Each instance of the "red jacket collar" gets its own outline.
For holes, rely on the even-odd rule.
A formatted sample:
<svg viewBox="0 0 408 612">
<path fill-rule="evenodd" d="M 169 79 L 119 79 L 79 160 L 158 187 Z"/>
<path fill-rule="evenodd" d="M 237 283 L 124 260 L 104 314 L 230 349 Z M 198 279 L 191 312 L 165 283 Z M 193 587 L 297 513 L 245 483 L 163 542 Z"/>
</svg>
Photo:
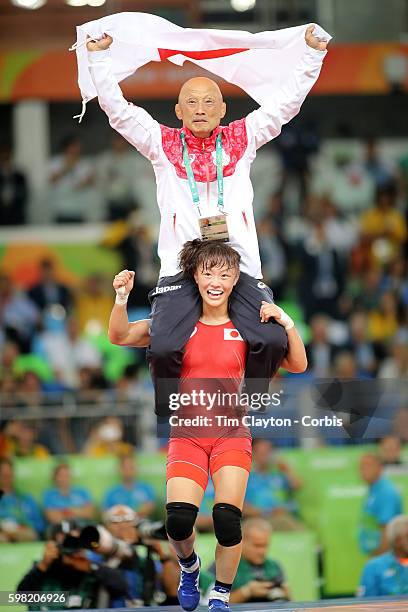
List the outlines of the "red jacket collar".
<svg viewBox="0 0 408 612">
<path fill-rule="evenodd" d="M 216 144 L 216 139 L 218 134 L 222 132 L 221 126 L 216 127 L 210 137 L 206 138 L 201 138 L 195 137 L 189 129 L 185 127 L 181 128 L 180 131 L 184 131 L 186 138 L 186 143 L 189 151 L 201 151 L 211 152 L 215 150 Z"/>
</svg>

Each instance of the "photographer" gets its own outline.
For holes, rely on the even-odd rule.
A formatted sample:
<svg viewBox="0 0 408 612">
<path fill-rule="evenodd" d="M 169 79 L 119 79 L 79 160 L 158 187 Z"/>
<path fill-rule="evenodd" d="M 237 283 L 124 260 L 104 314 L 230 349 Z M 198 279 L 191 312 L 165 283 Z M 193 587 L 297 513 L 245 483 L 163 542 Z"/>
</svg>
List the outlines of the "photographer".
<svg viewBox="0 0 408 612">
<path fill-rule="evenodd" d="M 243 541 L 242 555 L 234 582 L 230 598 L 231 603 L 278 601 L 288 601 L 290 597 L 289 590 L 282 570 L 277 562 L 267 557 L 267 553 L 270 541 L 272 530 L 270 525 L 266 520 L 258 518 L 245 519 L 242 525 Z"/>
<path fill-rule="evenodd" d="M 115 565 L 121 572 L 127 583 L 130 600 L 122 596 L 110 598 L 109 607 L 113 608 L 142 605 L 149 605 L 156 599 L 156 603 L 168 602 L 177 595 L 179 572 L 178 563 L 163 550 L 163 543 L 159 539 L 168 540 L 163 527 L 147 521 L 140 522 L 137 514 L 127 505 L 117 505 L 112 507 L 104 513 L 104 522 L 106 528 L 116 542 L 126 543 L 129 547 L 131 553 L 126 554 L 126 550 L 114 552 L 113 548 L 108 552 L 109 546 L 104 544 L 96 549 L 98 553 L 104 555 L 106 559 L 105 563 L 111 566 Z M 143 545 L 146 549 L 146 556 L 139 555 L 136 545 Z"/>
<path fill-rule="evenodd" d="M 40 603 L 28 606 L 29 610 L 86 609 L 98 607 L 98 598 L 99 592 L 102 587 L 107 590 L 112 598 L 125 597 L 127 592 L 127 584 L 119 570 L 103 566 L 90 560 L 87 555 L 87 551 L 80 547 L 80 531 L 75 523 L 64 521 L 53 528 L 50 540 L 46 544 L 42 559 L 34 564 L 30 571 L 26 574 L 17 586 L 17 591 L 35 591 L 51 593 L 69 592 L 68 596 L 64 603 L 57 601 L 49 603 Z"/>
</svg>

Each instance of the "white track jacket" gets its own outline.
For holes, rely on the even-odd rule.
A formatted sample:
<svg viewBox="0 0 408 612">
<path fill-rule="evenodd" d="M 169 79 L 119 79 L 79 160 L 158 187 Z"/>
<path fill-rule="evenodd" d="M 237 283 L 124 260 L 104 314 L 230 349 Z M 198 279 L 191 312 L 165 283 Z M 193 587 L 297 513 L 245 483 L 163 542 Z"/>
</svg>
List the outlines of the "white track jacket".
<svg viewBox="0 0 408 612">
<path fill-rule="evenodd" d="M 242 119 L 217 128 L 209 138 L 197 138 L 185 128 L 187 147 L 199 193 L 202 216 L 219 215 L 217 204 L 218 192 L 215 159 L 215 139 L 220 131 L 222 135 L 224 190 L 224 209 L 226 213 L 231 246 L 238 251 L 241 257 L 241 270 L 254 278 L 262 278 L 258 243 L 253 211 L 253 190 L 250 178 L 250 169 L 258 148 L 279 135 L 283 125 L 297 115 L 303 102 L 319 75 L 326 52 L 308 48 L 293 72 L 268 102 Z M 110 125 L 153 164 L 157 185 L 157 200 L 161 215 L 158 251 L 161 262 L 160 277 L 176 275 L 179 271 L 178 255 L 185 242 L 200 237 L 197 209 L 193 202 L 182 157 L 182 146 L 179 129 L 161 125 L 143 109 L 126 101 L 112 71 L 110 51 L 88 52 L 89 70 L 98 95 L 99 104 L 108 116 Z"/>
</svg>

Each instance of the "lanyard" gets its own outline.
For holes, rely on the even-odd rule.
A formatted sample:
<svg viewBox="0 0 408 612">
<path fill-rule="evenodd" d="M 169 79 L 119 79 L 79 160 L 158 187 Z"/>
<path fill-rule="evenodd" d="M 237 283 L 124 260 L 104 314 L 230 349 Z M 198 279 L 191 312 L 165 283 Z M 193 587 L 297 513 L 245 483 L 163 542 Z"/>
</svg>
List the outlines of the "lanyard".
<svg viewBox="0 0 408 612">
<path fill-rule="evenodd" d="M 180 134 L 182 142 L 182 149 L 184 165 L 186 170 L 188 181 L 194 205 L 196 206 L 199 214 L 201 217 L 200 204 L 200 200 L 196 181 L 193 172 L 189 156 L 188 155 L 187 147 L 185 138 L 185 134 L 182 130 Z M 223 179 L 222 156 L 222 137 L 220 132 L 216 139 L 216 161 L 217 173 L 218 195 L 218 209 L 222 214 L 226 214 L 224 211 L 224 186 Z"/>
</svg>

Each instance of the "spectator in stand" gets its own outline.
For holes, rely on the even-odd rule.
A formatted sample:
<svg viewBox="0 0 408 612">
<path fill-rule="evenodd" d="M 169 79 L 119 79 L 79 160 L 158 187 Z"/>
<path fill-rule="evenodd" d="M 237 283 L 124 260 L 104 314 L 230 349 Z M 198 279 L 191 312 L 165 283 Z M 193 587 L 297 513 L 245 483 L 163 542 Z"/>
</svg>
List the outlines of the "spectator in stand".
<svg viewBox="0 0 408 612">
<path fill-rule="evenodd" d="M 305 319 L 309 322 L 314 313 L 324 313 L 333 318 L 338 318 L 338 300 L 343 290 L 343 269 L 338 254 L 329 242 L 323 222 L 319 220 L 312 225 L 299 249 L 298 258 L 301 263 L 301 269 L 298 287 L 299 293 L 299 300 L 304 311 Z"/>
<path fill-rule="evenodd" d="M 381 365 L 377 376 L 382 379 L 396 379 L 402 381 L 406 380 L 408 377 L 408 341 L 407 334 L 401 331 L 396 334 L 391 344 L 389 356 L 385 358 Z"/>
<path fill-rule="evenodd" d="M 115 455 L 119 457 L 133 452 L 133 447 L 123 440 L 124 434 L 124 429 L 123 422 L 118 417 L 106 417 L 96 425 L 96 426 L 91 432 L 83 448 L 83 452 L 87 455 L 97 457 L 109 455 Z M 124 502 L 116 502 L 119 503 L 126 503 Z"/>
<path fill-rule="evenodd" d="M 281 188 L 284 193 L 287 187 L 291 186 L 296 189 L 296 194 L 299 204 L 304 200 L 307 193 L 309 173 L 309 159 L 311 154 L 316 152 L 319 140 L 316 127 L 311 124 L 304 123 L 302 129 L 289 124 L 276 140 L 276 145 L 281 156 L 284 169 Z"/>
<path fill-rule="evenodd" d="M 375 343 L 387 345 L 395 335 L 398 329 L 398 303 L 395 295 L 391 292 L 387 292 L 381 295 L 378 308 L 371 311 L 368 317 L 368 332 L 370 340 Z"/>
<path fill-rule="evenodd" d="M 107 400 L 108 396 L 107 387 L 107 382 L 101 371 L 83 367 L 79 371 L 79 384 L 76 390 L 76 397 L 77 403 L 81 405 L 100 404 Z M 81 421 L 79 421 L 79 426 L 81 426 Z"/>
<path fill-rule="evenodd" d="M 396 257 L 385 267 L 384 274 L 381 284 L 382 291 L 389 291 L 395 293 L 403 305 L 408 306 L 408 262 L 401 252 L 397 257 Z"/>
<path fill-rule="evenodd" d="M 361 234 L 369 240 L 371 245 L 373 261 L 378 261 L 382 264 L 390 262 L 398 254 L 401 247 L 407 238 L 407 224 L 405 218 L 396 208 L 397 189 L 394 182 L 377 189 L 376 205 L 364 213 L 361 218 Z"/>
<path fill-rule="evenodd" d="M 7 410 L 8 408 L 12 408 L 18 405 L 17 396 L 16 398 L 17 388 L 17 382 L 12 373 L 10 372 L 3 372 L 0 379 L 0 390 L 2 406 L 3 410 Z M 3 416 L 8 413 L 3 412 Z"/>
<path fill-rule="evenodd" d="M 58 281 L 58 277 L 55 269 L 55 265 L 53 261 L 49 259 L 43 259 L 40 263 L 39 267 L 40 271 L 40 277 L 38 282 L 29 290 L 28 294 L 31 300 L 37 305 L 38 309 L 42 312 L 48 307 L 57 304 L 62 306 L 67 312 L 70 308 L 72 303 L 72 297 L 70 289 L 65 285 Z"/>
<path fill-rule="evenodd" d="M 328 142 L 321 148 L 312 177 L 312 189 L 314 193 L 321 195 L 329 195 L 343 218 L 352 221 L 365 210 L 369 207 L 372 202 L 375 191 L 375 182 L 363 164 L 354 160 L 349 143 L 344 146 Z"/>
<path fill-rule="evenodd" d="M 137 207 L 134 190 L 136 167 L 136 163 L 135 159 L 137 154 L 130 148 L 128 143 L 121 135 L 113 134 L 111 141 L 111 148 L 100 155 L 98 162 L 98 185 L 107 202 L 107 220 L 112 221 L 126 218 L 130 212 Z"/>
<path fill-rule="evenodd" d="M 368 321 L 367 314 L 362 311 L 356 311 L 351 316 L 349 322 L 349 331 L 350 337 L 346 348 L 353 353 L 355 357 L 358 371 L 358 375 L 374 377 L 376 372 L 377 362 L 373 345 L 368 339 Z"/>
<path fill-rule="evenodd" d="M 304 529 L 303 525 L 295 515 L 296 507 L 291 495 L 302 487 L 302 482 L 288 465 L 275 454 L 272 444 L 269 440 L 257 438 L 253 440 L 253 468 L 249 477 L 243 513 L 245 517 L 259 517 L 266 518 L 276 530 L 283 531 Z"/>
<path fill-rule="evenodd" d="M 357 276 L 353 279 L 355 286 L 350 288 L 353 295 L 354 293 L 354 304 L 355 308 L 362 309 L 366 311 L 370 311 L 376 309 L 379 304 L 381 293 L 381 283 L 382 271 L 380 266 L 371 264 L 357 273 Z"/>
<path fill-rule="evenodd" d="M 342 218 L 338 209 L 327 194 L 319 199 L 319 208 L 318 213 L 323 222 L 325 234 L 329 245 L 334 249 L 343 261 L 348 258 L 350 251 L 354 246 L 357 240 L 357 232 L 354 223 L 346 218 Z"/>
<path fill-rule="evenodd" d="M 121 483 L 107 491 L 103 503 L 103 508 L 107 509 L 118 504 L 126 505 L 136 511 L 140 517 L 147 517 L 152 514 L 156 506 L 156 495 L 151 485 L 142 481 L 137 478 L 137 468 L 135 456 L 131 454 L 122 456 L 119 460 L 119 467 Z"/>
<path fill-rule="evenodd" d="M 141 395 L 144 389 L 143 383 L 140 379 L 140 364 L 130 364 L 126 366 L 121 378 L 118 379 L 115 384 L 115 392 L 114 397 L 116 402 L 122 401 L 127 402 L 131 400 L 137 400 Z"/>
<path fill-rule="evenodd" d="M 28 196 L 28 189 L 26 176 L 13 165 L 12 160 L 11 148 L 4 144 L 0 146 L 0 225 L 4 226 L 17 225 L 23 225 L 26 221 L 26 211 Z"/>
<path fill-rule="evenodd" d="M 20 354 L 20 350 L 18 344 L 12 341 L 6 341 L 3 346 L 2 351 L 0 355 L 0 373 L 2 377 L 8 374 L 12 376 L 14 375 L 14 371 L 15 363 L 17 359 Z"/>
<path fill-rule="evenodd" d="M 88 219 L 90 199 L 89 189 L 94 183 L 94 169 L 82 156 L 82 144 L 77 136 L 69 135 L 62 141 L 60 153 L 51 159 L 49 169 L 49 176 L 50 190 L 49 195 L 54 221 L 58 223 L 78 223 L 83 222 Z"/>
<path fill-rule="evenodd" d="M 268 144 L 257 151 L 257 155 L 252 164 L 251 169 L 251 178 L 254 190 L 254 206 L 255 218 L 261 219 L 267 216 L 270 203 L 281 187 L 282 183 L 282 163 L 279 155 L 274 146 Z"/>
<path fill-rule="evenodd" d="M 268 556 L 272 531 L 270 524 L 264 520 L 257 517 L 243 520 L 242 529 L 242 555 L 234 581 L 230 598 L 230 603 L 264 602 L 280 600 L 290 600 L 289 590 L 284 573 L 279 563 Z"/>
<path fill-rule="evenodd" d="M 56 379 L 62 383 L 67 389 L 73 389 L 78 388 L 81 368 L 87 368 L 92 371 L 99 371 L 102 366 L 102 356 L 96 347 L 85 335 L 80 333 L 78 321 L 75 317 L 71 316 L 66 323 L 66 327 L 62 330 L 45 330 L 36 337 L 34 343 L 34 352 L 45 359 L 53 369 Z"/>
<path fill-rule="evenodd" d="M 393 420 L 392 433 L 398 436 L 404 444 L 408 443 L 408 406 L 402 406 L 396 413 Z"/>
<path fill-rule="evenodd" d="M 93 274 L 83 280 L 83 285 L 76 297 L 76 313 L 81 333 L 92 332 L 96 334 L 101 332 L 107 330 L 112 304 L 112 299 L 111 294 L 107 290 L 105 278 L 98 274 Z"/>
<path fill-rule="evenodd" d="M 41 407 L 45 404 L 45 399 L 40 379 L 36 372 L 30 371 L 26 371 L 18 378 L 17 399 L 19 405 L 27 409 L 33 409 Z"/>
<path fill-rule="evenodd" d="M 14 483 L 14 471 L 12 461 L 6 458 L 0 459 L 0 490 L 4 493 L 0 500 L 0 542 L 12 542 L 31 541 L 39 539 L 44 527 L 44 522 L 39 508 L 33 497 L 27 494 L 19 493 L 16 489 Z"/>
<path fill-rule="evenodd" d="M 408 592 L 408 515 L 401 515 L 396 517 L 387 524 L 386 531 L 389 550 L 383 554 L 367 562 L 363 570 L 358 591 L 358 596 L 363 597 L 396 596 L 406 595 Z"/>
<path fill-rule="evenodd" d="M 385 528 L 388 522 L 403 512 L 401 495 L 393 483 L 383 476 L 383 466 L 380 456 L 367 453 L 360 458 L 360 475 L 369 487 L 363 503 L 362 514 L 359 527 L 359 545 L 361 552 L 367 555 L 374 556 L 382 555 L 387 549 Z"/>
<path fill-rule="evenodd" d="M 389 158 L 382 158 L 379 152 L 376 140 L 372 136 L 365 141 L 364 162 L 364 166 L 366 170 L 371 177 L 377 189 L 387 187 L 390 183 L 394 182 L 397 176 L 397 167 L 392 165 Z"/>
<path fill-rule="evenodd" d="M 38 459 L 48 458 L 51 455 L 46 447 L 36 441 L 37 435 L 36 429 L 31 425 L 23 421 L 11 421 L 6 426 L 4 432 L 6 434 L 8 443 L 8 452 L 9 456 L 18 457 L 28 457 Z"/>
<path fill-rule="evenodd" d="M 0 325 L 5 331 L 6 338 L 16 342 L 22 352 L 26 353 L 30 351 L 31 340 L 39 320 L 39 313 L 34 303 L 29 299 L 25 293 L 15 288 L 10 278 L 4 274 L 0 274 Z"/>
<path fill-rule="evenodd" d="M 393 474 L 408 474 L 408 465 L 402 454 L 403 447 L 402 446 L 401 440 L 398 436 L 390 434 L 390 435 L 385 436 L 379 441 L 378 450 L 384 469 L 384 475 Z"/>
<path fill-rule="evenodd" d="M 65 463 L 61 463 L 55 467 L 53 478 L 54 487 L 45 491 L 43 497 L 43 503 L 44 513 L 48 523 L 55 525 L 66 519 L 85 519 L 92 520 L 94 516 L 95 511 L 92 499 L 90 493 L 83 487 L 72 486 L 72 480 L 71 469 L 69 465 Z"/>
<path fill-rule="evenodd" d="M 258 225 L 258 238 L 264 278 L 264 282 L 272 288 L 275 300 L 282 300 L 283 293 L 287 275 L 287 259 L 284 245 L 280 237 L 278 229 L 271 219 L 265 217 Z"/>
<path fill-rule="evenodd" d="M 358 377 L 357 365 L 355 357 L 353 353 L 349 351 L 345 350 L 341 350 L 335 356 L 332 370 L 336 378 L 343 379 L 357 379 Z"/>
<path fill-rule="evenodd" d="M 141 307 L 148 307 L 149 304 L 147 296 L 152 287 L 156 284 L 159 267 L 159 263 L 155 250 L 155 245 L 150 234 L 149 228 L 144 225 L 141 221 L 141 217 L 138 211 L 135 211 L 128 216 L 126 224 L 126 233 L 116 247 L 122 258 L 122 263 L 123 269 L 127 269 L 135 271 L 134 291 L 130 294 L 129 303 L 130 307 L 134 308 Z"/>
<path fill-rule="evenodd" d="M 316 378 L 324 378 L 330 376 L 332 364 L 336 350 L 329 338 L 329 319 L 326 315 L 320 314 L 315 314 L 310 321 L 311 337 L 310 341 L 306 346 L 306 351 L 308 363 L 308 368 Z"/>
</svg>

